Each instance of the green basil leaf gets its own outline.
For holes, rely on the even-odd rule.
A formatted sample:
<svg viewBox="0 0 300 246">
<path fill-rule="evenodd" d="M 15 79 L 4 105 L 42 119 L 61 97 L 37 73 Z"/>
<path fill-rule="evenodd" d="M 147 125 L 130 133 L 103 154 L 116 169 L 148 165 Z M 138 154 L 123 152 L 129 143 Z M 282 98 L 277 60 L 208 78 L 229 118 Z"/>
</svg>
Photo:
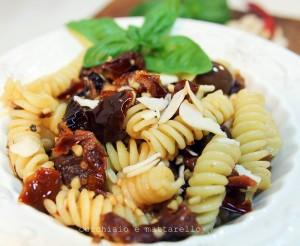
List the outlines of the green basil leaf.
<svg viewBox="0 0 300 246">
<path fill-rule="evenodd" d="M 147 69 L 151 71 L 162 73 L 175 74 L 180 74 L 184 73 L 193 75 L 206 73 L 212 69 L 212 63 L 209 58 L 196 42 L 186 37 L 182 36 L 170 36 L 161 41 L 161 47 L 158 48 L 153 52 L 145 57 L 146 65 Z"/>
<path fill-rule="evenodd" d="M 227 4 L 227 0 L 182 0 L 182 3 L 180 11 L 180 16 L 183 17 L 198 19 L 219 23 L 226 23 L 230 18 L 230 10 Z"/>
<path fill-rule="evenodd" d="M 177 18 L 179 9 L 179 0 L 164 0 L 154 8 L 145 16 L 145 20 L 140 30 L 141 37 L 145 40 L 147 40 L 150 38 L 154 37 L 158 37 L 166 34 L 169 32 Z"/>
<path fill-rule="evenodd" d="M 123 38 L 117 39 L 115 37 L 111 38 L 107 38 L 102 41 L 99 42 L 95 45 L 87 50 L 87 51 L 84 58 L 83 65 L 85 67 L 91 67 L 99 65 L 105 62 L 110 57 L 114 58 L 115 57 L 127 51 L 135 50 L 136 44 L 127 38 Z"/>
<path fill-rule="evenodd" d="M 102 40 L 112 36 L 116 36 L 120 38 L 127 36 L 125 30 L 120 27 L 113 19 L 105 18 L 101 18 L 103 19 L 90 19 L 70 22 L 66 25 L 71 29 L 82 34 L 92 42 L 95 43 Z"/>
</svg>

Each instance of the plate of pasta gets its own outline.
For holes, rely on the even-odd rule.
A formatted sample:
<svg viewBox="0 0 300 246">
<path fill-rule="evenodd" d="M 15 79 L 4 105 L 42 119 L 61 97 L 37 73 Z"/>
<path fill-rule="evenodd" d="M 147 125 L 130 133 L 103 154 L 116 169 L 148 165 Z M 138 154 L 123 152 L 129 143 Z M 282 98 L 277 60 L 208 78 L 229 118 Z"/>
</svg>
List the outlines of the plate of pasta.
<svg viewBox="0 0 300 246">
<path fill-rule="evenodd" d="M 176 20 L 176 1 L 166 1 L 168 12 L 162 8 L 144 18 L 125 18 L 75 21 L 60 29 L 16 48 L 0 58 L 0 78 L 2 94 L 0 192 L 0 238 L 9 245 L 71 244 L 76 245 L 88 245 L 92 243 L 144 243 L 198 245 L 238 244 L 247 242 L 247 245 L 293 244 L 297 238 L 295 231 L 299 226 L 298 197 L 291 198 L 291 192 L 299 187 L 297 158 L 299 154 L 298 138 L 299 134 L 291 108 L 279 89 L 287 82 L 279 72 L 289 69 L 289 78 L 293 78 L 293 69 L 299 65 L 299 58 L 287 51 L 259 38 L 214 24 L 182 19 Z M 287 63 L 274 62 L 273 56 L 281 57 Z"/>
</svg>

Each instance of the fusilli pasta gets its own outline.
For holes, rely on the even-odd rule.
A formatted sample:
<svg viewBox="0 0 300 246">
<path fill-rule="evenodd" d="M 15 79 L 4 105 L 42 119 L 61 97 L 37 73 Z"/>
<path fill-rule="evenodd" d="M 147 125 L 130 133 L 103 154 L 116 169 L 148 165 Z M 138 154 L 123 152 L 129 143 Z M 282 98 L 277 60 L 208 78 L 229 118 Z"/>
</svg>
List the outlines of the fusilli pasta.
<svg viewBox="0 0 300 246">
<path fill-rule="evenodd" d="M 123 196 L 125 201 L 131 201 L 131 204 L 136 204 L 139 206 L 145 205 L 149 205 L 162 202 L 167 200 L 173 197 L 177 193 L 179 189 L 183 184 L 184 180 L 180 178 L 175 180 L 174 176 L 170 168 L 169 168 L 164 165 L 157 165 L 149 170 L 136 176 L 132 177 L 125 177 L 120 179 L 119 184 Z"/>
<path fill-rule="evenodd" d="M 72 188 L 70 189 L 65 187 L 57 194 L 55 202 L 45 198 L 44 205 L 49 214 L 56 218 L 62 223 L 69 226 L 76 226 L 92 233 L 94 235 L 101 236 L 102 232 L 101 223 L 101 215 L 111 212 L 113 212 L 124 218 L 135 226 L 149 223 L 144 213 L 139 209 L 132 209 L 125 205 L 123 201 L 119 201 L 112 193 L 105 197 L 100 194 L 96 196 L 94 192 L 84 189 L 80 191 L 79 190 L 78 182 L 72 182 Z"/>
<path fill-rule="evenodd" d="M 275 125 L 269 114 L 264 107 L 264 97 L 260 94 L 255 92 L 251 92 L 247 90 L 242 90 L 232 100 L 235 108 L 235 112 L 232 130 L 232 135 L 236 140 L 240 142 L 242 155 L 239 161 L 239 163 L 249 169 L 252 173 L 261 177 L 262 179 L 258 188 L 263 189 L 267 189 L 271 183 L 271 172 L 267 169 L 270 165 L 269 161 L 263 160 L 266 158 L 277 153 L 280 146 L 280 138 Z"/>
<path fill-rule="evenodd" d="M 204 115 L 214 120 L 220 124 L 220 125 L 231 118 L 232 117 L 234 112 L 232 103 L 231 102 L 229 98 L 226 95 L 225 96 L 221 90 L 218 90 L 205 96 L 201 101 L 202 101 L 204 108 Z"/>
<path fill-rule="evenodd" d="M 127 111 L 127 114 L 124 122 L 126 127 L 126 130 L 129 136 L 133 138 L 138 139 L 142 138 L 141 136 L 141 132 L 146 129 L 147 129 L 158 122 L 158 118 L 153 115 L 154 112 L 148 109 L 147 108 L 147 107 L 140 103 L 133 106 Z"/>
<path fill-rule="evenodd" d="M 195 139 L 198 140 L 203 137 L 203 133 L 200 131 L 192 129 L 177 116 L 175 119 L 167 121 L 166 123 L 159 124 L 158 126 L 154 126 L 142 132 L 142 136 L 150 145 L 152 149 L 156 152 L 161 153 L 162 158 L 166 158 L 171 160 L 175 157 L 178 152 L 178 149 L 184 149 L 187 145 L 191 145 Z"/>
<path fill-rule="evenodd" d="M 122 170 L 124 167 L 135 164 L 146 159 L 155 152 L 149 148 L 151 147 L 145 142 L 140 143 L 142 144 L 138 144 L 136 140 L 131 138 L 128 143 L 128 147 L 127 148 L 123 141 L 117 141 L 115 145 L 117 146 L 115 147 L 114 148 L 113 144 L 109 143 L 106 144 L 106 149 L 110 162 L 111 166 L 113 170 L 118 171 Z"/>
<path fill-rule="evenodd" d="M 197 222 L 202 225 L 205 232 L 210 231 L 214 225 L 221 205 L 225 195 L 225 186 L 228 182 L 226 177 L 230 175 L 235 165 L 240 157 L 240 152 L 238 144 L 229 139 L 221 137 L 214 137 L 207 145 L 198 159 L 192 176 L 189 180 L 190 187 L 187 188 L 188 203 L 191 211 L 197 214 Z"/>
</svg>

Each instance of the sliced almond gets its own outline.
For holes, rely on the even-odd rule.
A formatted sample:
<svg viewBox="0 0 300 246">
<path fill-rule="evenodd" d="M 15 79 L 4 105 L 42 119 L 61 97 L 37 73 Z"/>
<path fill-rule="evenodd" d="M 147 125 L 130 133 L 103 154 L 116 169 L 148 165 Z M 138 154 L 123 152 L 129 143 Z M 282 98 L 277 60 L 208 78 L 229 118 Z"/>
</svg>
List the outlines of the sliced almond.
<svg viewBox="0 0 300 246">
<path fill-rule="evenodd" d="M 187 89 L 185 86 L 183 89 L 174 94 L 168 106 L 163 112 L 160 118 L 159 123 L 164 123 L 171 119 L 176 112 L 180 106 L 184 99 L 187 94 Z"/>
<path fill-rule="evenodd" d="M 191 89 L 188 81 L 187 80 L 185 86 L 187 87 L 187 91 L 190 98 L 193 103 L 202 114 L 204 111 L 204 107 L 202 103 L 196 96 Z"/>
<path fill-rule="evenodd" d="M 152 163 L 153 161 L 158 160 L 160 159 L 161 155 L 160 153 L 155 153 L 145 160 L 137 163 L 134 165 L 128 166 L 123 169 L 124 174 L 125 173 L 128 173 L 139 169 Z"/>
<path fill-rule="evenodd" d="M 41 144 L 35 139 L 30 137 L 26 137 L 17 142 L 9 147 L 9 150 L 13 153 L 26 158 L 29 157 L 38 152 L 41 147 Z"/>
<path fill-rule="evenodd" d="M 73 100 L 79 103 L 80 105 L 80 106 L 84 107 L 88 107 L 92 109 L 93 109 L 98 105 L 99 101 L 100 100 L 92 100 L 83 98 L 76 96 L 75 97 L 74 95 Z"/>
<path fill-rule="evenodd" d="M 155 159 L 155 160 L 148 164 L 148 165 L 141 167 L 138 169 L 132 171 L 128 173 L 126 173 L 126 176 L 129 177 L 133 177 L 141 174 L 148 171 L 149 170 L 154 167 L 159 163 L 160 163 L 160 160 L 159 159 Z"/>
<path fill-rule="evenodd" d="M 192 104 L 186 101 L 184 101 L 181 105 L 179 109 L 179 114 L 184 122 L 195 129 L 199 130 L 203 130 L 214 133 L 214 134 L 222 136 L 226 136 L 226 135 L 221 129 L 219 125 L 214 121 L 212 119 L 203 117 L 202 113 Z"/>
<path fill-rule="evenodd" d="M 174 75 L 166 74 L 160 74 L 160 78 L 162 85 L 166 85 L 170 84 L 175 83 L 178 81 L 178 77 Z"/>
<path fill-rule="evenodd" d="M 136 99 L 138 101 L 148 108 L 152 110 L 160 111 L 164 110 L 167 106 L 169 102 L 167 99 L 163 98 L 144 97 L 140 97 Z"/>
</svg>

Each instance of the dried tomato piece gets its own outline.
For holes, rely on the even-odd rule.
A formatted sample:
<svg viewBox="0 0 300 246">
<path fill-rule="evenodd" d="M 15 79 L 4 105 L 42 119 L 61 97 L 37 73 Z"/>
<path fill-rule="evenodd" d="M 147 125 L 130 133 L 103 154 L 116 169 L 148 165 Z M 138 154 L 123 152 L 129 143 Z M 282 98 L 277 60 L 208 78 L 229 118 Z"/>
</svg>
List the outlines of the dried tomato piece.
<svg viewBox="0 0 300 246">
<path fill-rule="evenodd" d="M 185 87 L 186 81 L 187 80 L 182 80 L 178 81 L 175 85 L 174 89 L 174 93 L 175 93 L 181 90 Z M 197 93 L 199 86 L 198 84 L 194 82 L 188 81 L 191 89 L 195 95 Z"/>
<path fill-rule="evenodd" d="M 83 80 L 78 80 L 80 81 L 72 81 L 71 84 L 68 89 L 63 92 L 57 96 L 58 99 L 63 100 L 67 99 L 73 96 L 73 95 L 77 95 L 85 89 L 85 85 Z"/>
<path fill-rule="evenodd" d="M 228 95 L 233 84 L 234 80 L 232 75 L 228 69 L 223 65 L 219 63 L 215 62 L 213 62 L 213 67 L 211 71 L 207 73 L 199 75 L 196 76 L 193 82 L 194 82 L 200 85 L 214 85 L 216 89 L 216 90 L 220 89 L 224 92 L 223 93 Z"/>
<path fill-rule="evenodd" d="M 82 78 L 86 76 L 92 72 L 103 75 L 107 80 L 113 81 L 118 78 L 122 75 L 126 73 L 135 71 L 136 70 L 140 70 L 145 68 L 145 64 L 143 56 L 139 53 L 135 52 L 127 52 L 122 54 L 116 58 L 112 60 L 91 68 L 84 68 L 82 69 L 80 77 Z"/>
<path fill-rule="evenodd" d="M 237 93 L 241 90 L 245 88 L 245 80 L 240 73 L 236 73 L 235 75 L 234 82 L 231 88 L 230 89 L 229 95 L 231 95 Z"/>
<path fill-rule="evenodd" d="M 238 176 L 234 176 L 228 177 L 229 183 L 228 182 L 228 187 L 233 187 L 241 189 L 247 189 L 249 187 L 255 187 L 257 185 L 256 181 L 255 181 L 249 177 L 244 175 L 240 175 Z"/>
<path fill-rule="evenodd" d="M 96 138 L 92 132 L 80 130 L 76 130 L 74 133 L 66 132 L 58 137 L 55 148 L 53 150 L 54 158 L 54 162 L 56 169 L 60 171 L 64 184 L 69 185 L 74 177 L 79 177 L 82 186 L 97 193 L 103 192 L 106 178 L 105 174 L 105 170 L 107 166 L 108 162 L 107 156 L 104 148 Z M 70 150 L 75 144 L 82 146 L 82 155 L 77 156 Z"/>
<path fill-rule="evenodd" d="M 68 104 L 65 114 L 63 118 L 64 121 L 68 127 L 69 128 L 72 130 L 81 129 L 88 129 L 89 127 L 88 117 L 87 116 L 86 111 L 90 109 L 88 109 L 83 107 L 77 102 L 72 99 Z"/>
<path fill-rule="evenodd" d="M 134 101 L 134 96 L 133 92 L 128 90 L 124 90 L 113 94 L 113 95 L 105 97 L 98 105 L 96 108 L 91 111 L 87 112 L 89 120 L 89 129 L 94 132 L 97 138 L 103 143 L 110 142 L 114 142 L 118 140 L 122 139 L 127 135 L 123 128 L 124 121 L 128 108 L 133 105 Z"/>
<path fill-rule="evenodd" d="M 123 75 L 113 82 L 113 84 L 120 87 L 120 86 L 124 86 L 128 85 L 134 89 L 137 93 L 139 95 L 144 92 L 150 93 L 152 97 L 159 98 L 164 97 L 167 93 L 166 89 L 162 86 L 160 80 L 160 76 L 156 74 L 154 74 L 141 70 L 132 73 L 128 73 Z"/>
<path fill-rule="evenodd" d="M 46 211 L 43 204 L 44 200 L 47 199 L 55 200 L 56 197 L 62 185 L 60 173 L 56 170 L 49 168 L 40 168 L 33 174 L 27 178 L 23 186 L 23 189 L 19 197 L 20 201 L 33 207 L 39 210 L 44 212 Z"/>
<path fill-rule="evenodd" d="M 196 221 L 196 216 L 190 211 L 186 205 L 182 204 L 176 211 L 168 209 L 163 209 L 157 222 L 153 224 L 147 225 L 142 225 L 138 227 L 134 228 L 128 221 L 112 212 L 102 215 L 101 219 L 104 237 L 111 241 L 122 243 L 130 243 L 134 242 L 151 243 L 159 241 L 176 241 L 184 239 L 190 235 L 193 232 L 201 233 L 202 229 L 201 228 Z M 154 230 L 159 228 L 162 229 L 162 236 L 155 235 Z M 113 228 L 118 228 L 118 230 L 113 230 Z"/>
</svg>

